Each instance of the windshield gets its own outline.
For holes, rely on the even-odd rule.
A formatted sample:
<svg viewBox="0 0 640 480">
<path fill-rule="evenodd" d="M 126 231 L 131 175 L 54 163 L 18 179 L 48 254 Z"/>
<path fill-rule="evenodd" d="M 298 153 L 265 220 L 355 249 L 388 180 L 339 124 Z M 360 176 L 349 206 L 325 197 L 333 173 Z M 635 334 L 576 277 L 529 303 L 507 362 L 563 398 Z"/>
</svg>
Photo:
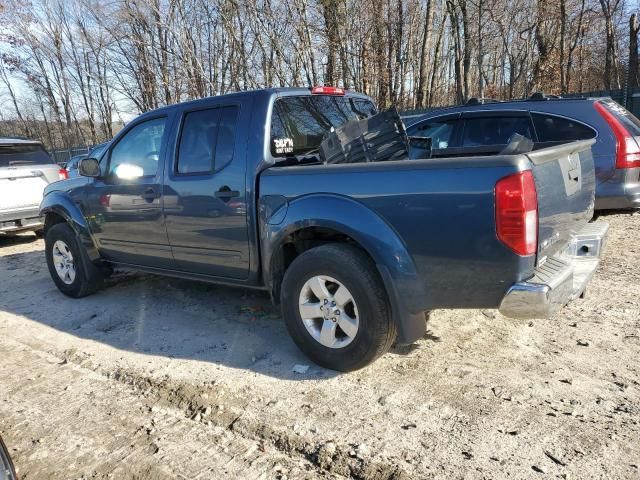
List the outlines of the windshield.
<svg viewBox="0 0 640 480">
<path fill-rule="evenodd" d="M 95 146 L 88 152 L 87 157 L 89 158 L 93 158 L 99 160 L 107 148 L 109 144 L 110 143 L 106 142 Z"/>
<path fill-rule="evenodd" d="M 21 166 L 50 164 L 54 163 L 42 146 L 38 144 L 23 144 L 19 145 L 0 145 L 0 167 Z"/>
<path fill-rule="evenodd" d="M 366 118 L 377 113 L 375 106 L 370 100 L 350 97 L 321 95 L 311 96 L 293 96 L 279 98 L 275 103 L 271 123 L 271 152 L 274 157 L 283 157 L 300 155 L 317 150 L 325 135 L 332 127 L 336 128 L 349 121 Z"/>
</svg>

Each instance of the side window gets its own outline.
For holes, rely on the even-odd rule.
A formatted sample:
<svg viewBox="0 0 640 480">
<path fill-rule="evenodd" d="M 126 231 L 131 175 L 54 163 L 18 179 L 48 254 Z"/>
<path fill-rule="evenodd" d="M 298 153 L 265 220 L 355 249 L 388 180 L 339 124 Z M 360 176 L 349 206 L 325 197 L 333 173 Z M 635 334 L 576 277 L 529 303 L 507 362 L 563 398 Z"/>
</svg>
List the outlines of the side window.
<svg viewBox="0 0 640 480">
<path fill-rule="evenodd" d="M 219 170 L 223 168 L 232 161 L 235 149 L 236 125 L 237 121 L 238 107 L 225 107 L 221 108 L 217 142 L 215 152 L 215 169 Z"/>
<path fill-rule="evenodd" d="M 533 140 L 533 133 L 529 116 L 505 117 L 487 117 L 469 118 L 465 120 L 462 147 L 471 147 L 497 145 L 507 145 L 514 134 L 519 134 Z"/>
<path fill-rule="evenodd" d="M 215 108 L 190 112 L 185 115 L 179 144 L 178 153 L 177 173 L 210 173 L 214 167 L 214 156 L 217 133 L 217 126 L 219 119 L 220 109 Z"/>
<path fill-rule="evenodd" d="M 545 114 L 533 113 L 532 116 L 534 124 L 538 137 L 538 142 L 566 142 L 578 140 L 595 138 L 596 134 L 595 130 L 579 122 L 569 119 Z"/>
<path fill-rule="evenodd" d="M 150 120 L 140 123 L 127 132 L 124 136 L 114 147 L 111 152 L 109 166 L 109 174 L 122 179 L 129 179 L 155 175 L 158 170 L 162 140 L 166 122 L 166 117 Z"/>
<path fill-rule="evenodd" d="M 432 143 L 431 144 L 433 149 L 444 149 L 452 147 L 453 135 L 458 119 L 439 120 L 435 119 L 430 121 L 428 120 L 416 127 L 415 136 L 422 137 L 431 138 Z"/>
<path fill-rule="evenodd" d="M 231 107 L 215 108 L 190 112 L 185 115 L 178 150 L 177 174 L 203 173 L 209 173 L 222 168 L 232 161 L 235 147 L 236 120 L 238 107 Z"/>
</svg>

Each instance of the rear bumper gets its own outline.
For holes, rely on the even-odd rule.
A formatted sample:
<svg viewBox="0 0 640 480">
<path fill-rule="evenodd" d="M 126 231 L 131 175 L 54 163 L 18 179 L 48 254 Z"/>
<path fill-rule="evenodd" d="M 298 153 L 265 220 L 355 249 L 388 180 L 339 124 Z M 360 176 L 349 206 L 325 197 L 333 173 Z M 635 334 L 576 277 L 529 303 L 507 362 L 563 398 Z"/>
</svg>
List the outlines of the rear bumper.
<svg viewBox="0 0 640 480">
<path fill-rule="evenodd" d="M 598 184 L 596 189 L 595 210 L 623 209 L 640 208 L 640 168 L 616 170 L 612 177 Z"/>
<path fill-rule="evenodd" d="M 17 233 L 23 231 L 37 230 L 44 227 L 44 219 L 40 215 L 38 206 L 16 210 L 0 212 L 0 233 Z"/>
<path fill-rule="evenodd" d="M 546 318 L 550 316 L 572 300 L 583 294 L 599 263 L 599 259 L 603 250 L 609 225 L 605 222 L 597 221 L 587 225 L 579 234 L 575 235 L 563 254 L 549 259 L 540 267 L 536 269 L 534 276 L 526 281 L 517 283 L 512 286 L 502 300 L 499 311 L 507 317 L 524 319 L 535 318 Z"/>
</svg>

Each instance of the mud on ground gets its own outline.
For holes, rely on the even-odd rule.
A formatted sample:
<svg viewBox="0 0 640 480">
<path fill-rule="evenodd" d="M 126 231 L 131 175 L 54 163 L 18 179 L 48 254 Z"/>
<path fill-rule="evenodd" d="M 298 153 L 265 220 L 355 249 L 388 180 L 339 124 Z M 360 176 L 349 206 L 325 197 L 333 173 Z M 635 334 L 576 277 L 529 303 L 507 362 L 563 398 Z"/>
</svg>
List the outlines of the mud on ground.
<svg viewBox="0 0 640 480">
<path fill-rule="evenodd" d="M 43 242 L 29 235 L 0 241 L 0 433 L 8 444 L 22 479 L 123 478 L 127 479 L 200 478 L 347 478 L 378 479 L 437 478 L 640 478 L 640 216 L 620 213 L 603 217 L 612 224 L 606 254 L 585 298 L 574 302 L 550 320 L 522 321 L 506 319 L 494 311 L 435 311 L 430 316 L 427 335 L 411 347 L 397 347 L 367 369 L 343 375 L 313 366 L 293 345 L 278 314 L 264 294 L 138 274 L 118 273 L 103 292 L 74 301 L 61 295 L 50 280 L 43 256 Z M 303 375 L 291 371 L 296 364 L 311 366 Z"/>
</svg>

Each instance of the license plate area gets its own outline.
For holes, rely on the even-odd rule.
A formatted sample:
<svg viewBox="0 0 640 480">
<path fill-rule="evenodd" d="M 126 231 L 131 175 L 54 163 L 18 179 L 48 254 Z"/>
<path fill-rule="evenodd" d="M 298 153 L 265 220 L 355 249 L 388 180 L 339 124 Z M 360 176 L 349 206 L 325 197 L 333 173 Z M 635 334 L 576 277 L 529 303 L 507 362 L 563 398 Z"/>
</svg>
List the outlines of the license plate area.
<svg viewBox="0 0 640 480">
<path fill-rule="evenodd" d="M 559 163 L 564 182 L 565 190 L 567 196 L 572 196 L 581 190 L 582 186 L 582 176 L 580 158 L 578 153 L 573 153 L 559 159 Z"/>
</svg>

